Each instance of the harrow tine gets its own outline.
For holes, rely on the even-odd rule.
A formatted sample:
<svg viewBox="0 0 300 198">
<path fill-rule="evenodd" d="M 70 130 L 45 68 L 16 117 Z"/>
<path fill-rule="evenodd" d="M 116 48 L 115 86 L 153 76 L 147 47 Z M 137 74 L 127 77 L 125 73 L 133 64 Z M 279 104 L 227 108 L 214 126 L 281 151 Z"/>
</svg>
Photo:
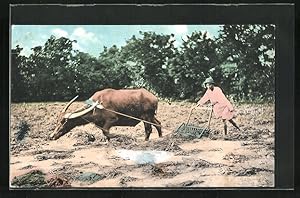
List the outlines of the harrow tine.
<svg viewBox="0 0 300 198">
<path fill-rule="evenodd" d="M 191 134 L 197 137 L 197 138 L 201 138 L 206 130 L 210 131 L 209 130 L 210 125 L 212 116 L 213 109 L 212 107 L 210 108 L 209 117 L 208 123 L 205 128 L 190 124 L 189 123 L 192 112 L 193 109 L 190 110 L 187 121 L 186 123 L 182 123 L 175 131 L 175 134 L 181 133 L 181 135 L 188 137 L 189 135 L 190 134 Z"/>
</svg>

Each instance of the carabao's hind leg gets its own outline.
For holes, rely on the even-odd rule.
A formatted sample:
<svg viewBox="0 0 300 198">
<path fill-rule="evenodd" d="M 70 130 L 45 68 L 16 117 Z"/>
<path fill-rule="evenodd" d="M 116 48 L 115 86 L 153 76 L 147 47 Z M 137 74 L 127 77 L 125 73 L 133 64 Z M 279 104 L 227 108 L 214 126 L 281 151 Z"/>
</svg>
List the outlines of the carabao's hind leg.
<svg viewBox="0 0 300 198">
<path fill-rule="evenodd" d="M 157 120 L 158 119 L 153 116 L 153 118 L 152 122 L 157 125 L 155 125 L 153 126 L 157 129 L 159 137 L 162 137 L 161 122 Z"/>
<path fill-rule="evenodd" d="M 145 141 L 148 141 L 151 133 L 152 133 L 152 129 L 151 124 L 145 123 L 144 121 L 145 133 Z"/>
</svg>

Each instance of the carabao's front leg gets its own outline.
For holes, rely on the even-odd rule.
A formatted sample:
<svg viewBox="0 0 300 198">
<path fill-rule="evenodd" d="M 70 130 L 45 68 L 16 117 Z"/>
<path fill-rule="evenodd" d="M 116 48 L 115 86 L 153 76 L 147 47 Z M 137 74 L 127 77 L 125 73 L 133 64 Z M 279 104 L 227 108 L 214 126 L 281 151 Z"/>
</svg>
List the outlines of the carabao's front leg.
<svg viewBox="0 0 300 198">
<path fill-rule="evenodd" d="M 103 135 L 107 138 L 108 142 L 110 139 L 111 138 L 115 137 L 111 134 L 110 133 L 109 131 L 110 129 L 118 119 L 116 118 L 110 118 L 112 119 L 107 119 L 104 124 L 102 128 Z"/>
<path fill-rule="evenodd" d="M 103 128 L 102 130 L 103 134 L 109 142 L 110 140 L 112 137 L 113 136 L 109 133 L 109 129 L 105 129 Z"/>
</svg>

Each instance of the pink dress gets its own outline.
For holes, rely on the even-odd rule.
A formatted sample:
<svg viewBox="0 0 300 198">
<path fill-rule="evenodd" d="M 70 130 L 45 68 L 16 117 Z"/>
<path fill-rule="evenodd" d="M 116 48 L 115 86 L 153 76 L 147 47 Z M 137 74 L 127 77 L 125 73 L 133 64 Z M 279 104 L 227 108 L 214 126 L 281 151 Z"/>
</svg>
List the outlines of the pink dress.
<svg viewBox="0 0 300 198">
<path fill-rule="evenodd" d="M 233 111 L 233 107 L 229 100 L 227 99 L 220 88 L 215 86 L 213 90 L 207 89 L 204 95 L 198 102 L 199 105 L 203 105 L 204 104 L 209 100 L 214 105 L 213 107 L 213 111 L 217 118 L 222 117 L 222 119 L 224 119 L 228 120 L 232 119 L 234 115 L 232 111 Z"/>
</svg>

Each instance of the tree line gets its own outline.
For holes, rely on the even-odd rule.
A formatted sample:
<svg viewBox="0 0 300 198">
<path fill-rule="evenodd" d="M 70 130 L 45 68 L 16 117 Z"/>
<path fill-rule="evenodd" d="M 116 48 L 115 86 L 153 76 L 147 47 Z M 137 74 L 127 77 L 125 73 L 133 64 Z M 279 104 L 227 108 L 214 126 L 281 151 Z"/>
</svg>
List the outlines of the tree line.
<svg viewBox="0 0 300 198">
<path fill-rule="evenodd" d="M 181 100 L 185 99 L 194 100 L 198 98 L 204 93 L 203 82 L 209 76 L 213 77 L 215 81 L 232 100 L 239 101 L 257 102 L 274 101 L 275 97 L 275 25 L 223 25 L 220 30 L 218 37 L 214 39 L 208 36 L 206 32 L 196 31 L 182 40 L 182 44 L 176 47 L 174 34 L 165 35 L 152 32 L 139 32 L 139 37 L 133 36 L 126 41 L 126 45 L 119 48 L 114 44 L 111 48 L 105 47 L 98 57 L 73 49 L 73 45 L 76 41 L 68 38 L 51 36 L 44 45 L 32 48 L 32 52 L 28 57 L 21 55 L 22 47 L 18 45 L 11 52 L 11 96 L 12 102 L 46 101 L 57 101 L 68 100 L 78 94 L 84 99 L 88 97 L 95 91 L 106 88 L 136 88 L 143 87 L 151 91 L 160 97 L 175 100 Z"/>
</svg>

